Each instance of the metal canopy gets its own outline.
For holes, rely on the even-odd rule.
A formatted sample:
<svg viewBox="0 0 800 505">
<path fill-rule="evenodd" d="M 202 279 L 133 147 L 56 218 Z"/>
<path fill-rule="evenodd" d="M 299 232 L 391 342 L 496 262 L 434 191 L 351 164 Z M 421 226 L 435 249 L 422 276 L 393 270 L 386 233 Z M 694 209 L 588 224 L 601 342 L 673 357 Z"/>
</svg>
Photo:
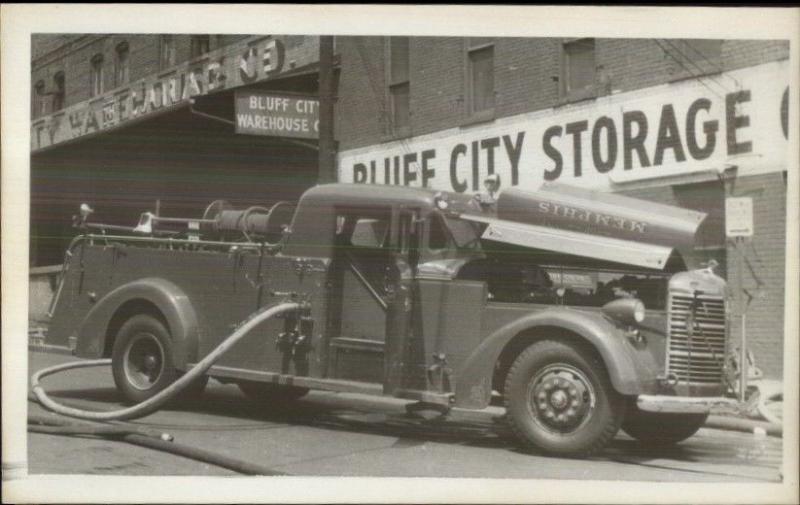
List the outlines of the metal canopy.
<svg viewBox="0 0 800 505">
<path fill-rule="evenodd" d="M 627 264 L 654 269 L 663 269 L 672 253 L 674 248 L 570 231 L 479 216 L 461 214 L 462 219 L 489 224 L 480 238 L 487 240 L 562 253 L 571 255 Z"/>
</svg>

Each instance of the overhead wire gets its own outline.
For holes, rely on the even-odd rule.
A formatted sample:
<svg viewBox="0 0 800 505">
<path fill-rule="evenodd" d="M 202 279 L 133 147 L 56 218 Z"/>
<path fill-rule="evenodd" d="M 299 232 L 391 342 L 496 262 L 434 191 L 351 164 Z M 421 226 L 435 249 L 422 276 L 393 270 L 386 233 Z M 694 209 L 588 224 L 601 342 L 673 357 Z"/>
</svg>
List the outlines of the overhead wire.
<svg viewBox="0 0 800 505">
<path fill-rule="evenodd" d="M 687 72 L 690 77 L 696 78 L 698 82 L 702 85 L 718 98 L 723 98 L 720 93 L 709 86 L 700 75 L 696 74 L 689 68 L 667 48 L 657 39 L 653 39 L 653 40 L 665 54 L 671 58 Z M 715 81 L 714 82 L 725 90 L 726 88 L 719 83 Z"/>
</svg>

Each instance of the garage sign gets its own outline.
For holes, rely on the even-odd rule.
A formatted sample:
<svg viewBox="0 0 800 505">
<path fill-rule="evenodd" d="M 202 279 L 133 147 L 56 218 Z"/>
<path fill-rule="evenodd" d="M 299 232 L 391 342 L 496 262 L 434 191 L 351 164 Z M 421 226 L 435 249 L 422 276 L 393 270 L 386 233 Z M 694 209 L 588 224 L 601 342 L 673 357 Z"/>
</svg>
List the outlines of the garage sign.
<svg viewBox="0 0 800 505">
<path fill-rule="evenodd" d="M 236 133 L 280 137 L 287 137 L 316 139 L 319 135 L 319 100 L 309 97 L 288 96 L 256 91 L 236 91 Z"/>
</svg>

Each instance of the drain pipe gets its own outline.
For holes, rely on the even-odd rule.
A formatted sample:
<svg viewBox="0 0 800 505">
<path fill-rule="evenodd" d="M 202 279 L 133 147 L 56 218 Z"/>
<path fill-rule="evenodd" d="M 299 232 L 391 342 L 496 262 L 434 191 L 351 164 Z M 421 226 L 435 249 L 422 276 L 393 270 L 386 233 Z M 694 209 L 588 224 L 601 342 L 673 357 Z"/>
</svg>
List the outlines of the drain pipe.
<svg viewBox="0 0 800 505">
<path fill-rule="evenodd" d="M 66 406 L 51 399 L 39 383 L 42 378 L 67 370 L 107 365 L 111 365 L 111 359 L 106 359 L 72 362 L 40 370 L 32 376 L 32 392 L 43 406 L 56 413 L 75 418 L 93 421 L 126 420 L 140 418 L 154 412 L 203 374 L 235 344 L 259 324 L 278 315 L 299 310 L 304 307 L 299 303 L 283 302 L 260 310 L 247 319 L 226 339 L 188 372 L 167 388 L 145 401 L 124 409 L 103 412 L 84 410 Z"/>
</svg>

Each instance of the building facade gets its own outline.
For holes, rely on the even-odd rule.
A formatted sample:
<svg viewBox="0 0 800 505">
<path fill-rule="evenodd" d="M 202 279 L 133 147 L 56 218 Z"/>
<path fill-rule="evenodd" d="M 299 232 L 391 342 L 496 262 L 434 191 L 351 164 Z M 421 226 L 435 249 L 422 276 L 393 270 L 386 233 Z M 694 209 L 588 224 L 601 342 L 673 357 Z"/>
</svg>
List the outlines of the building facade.
<svg viewBox="0 0 800 505">
<path fill-rule="evenodd" d="M 517 186 L 533 189 L 546 182 L 560 182 L 695 209 L 709 214 L 698 233 L 692 260 L 697 265 L 714 259 L 735 293 L 732 335 L 739 335 L 738 299 L 746 297 L 748 345 L 765 375 L 778 378 L 782 374 L 788 121 L 789 45 L 786 41 L 411 37 L 341 37 L 336 41 L 342 63 L 335 122 L 339 147 L 339 179 L 346 182 L 421 186 L 456 192 L 478 192 L 486 175 L 498 174 L 502 187 Z M 726 238 L 726 197 L 751 196 L 754 209 L 754 236 L 738 243 Z"/>
<path fill-rule="evenodd" d="M 278 200 L 296 198 L 317 180 L 317 155 L 314 142 L 236 133 L 236 96 L 263 91 L 304 95 L 317 95 L 318 37 L 299 36 L 243 35 L 152 35 L 108 34 L 100 35 L 35 35 L 32 40 L 31 207 L 31 259 L 33 266 L 61 263 L 64 249 L 74 234 L 70 221 L 81 202 L 91 203 L 101 221 L 119 225 L 135 226 L 141 212 L 159 207 L 164 216 L 200 217 L 211 200 L 224 199 L 235 205 L 267 205 Z"/>
</svg>

